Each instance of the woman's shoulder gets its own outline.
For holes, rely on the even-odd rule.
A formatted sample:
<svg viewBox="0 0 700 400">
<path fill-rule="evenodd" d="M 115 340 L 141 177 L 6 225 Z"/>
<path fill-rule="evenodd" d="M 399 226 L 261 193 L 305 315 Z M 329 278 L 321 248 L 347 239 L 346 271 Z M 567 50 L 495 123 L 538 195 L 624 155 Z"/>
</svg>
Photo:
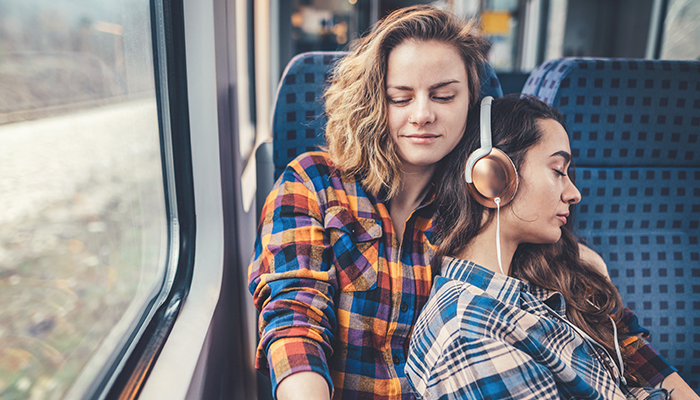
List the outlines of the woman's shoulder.
<svg viewBox="0 0 700 400">
<path fill-rule="evenodd" d="M 459 327 L 460 335 L 465 338 L 475 338 L 485 335 L 491 337 L 500 337 L 504 331 L 508 330 L 509 320 L 515 316 L 525 313 L 517 307 L 517 302 L 504 301 L 493 294 L 467 282 L 439 276 L 435 278 L 432 292 L 426 308 L 431 308 L 430 312 L 435 316 L 439 315 L 442 325 Z"/>
<path fill-rule="evenodd" d="M 315 171 L 316 174 L 328 175 L 331 171 L 335 169 L 328 153 L 323 151 L 309 151 L 299 155 L 288 164 L 285 172 L 290 171 L 294 171 L 298 173 L 306 171 Z"/>
<path fill-rule="evenodd" d="M 464 312 L 472 314 L 473 310 L 478 309 L 487 304 L 494 307 L 499 301 L 489 294 L 475 286 L 463 281 L 440 276 L 436 276 L 434 282 L 429 302 L 425 307 L 432 307 L 440 311 L 443 317 L 456 318 L 464 318 Z"/>
<path fill-rule="evenodd" d="M 346 173 L 337 168 L 328 153 L 323 151 L 310 151 L 300 155 L 289 163 L 276 183 L 275 188 L 285 187 L 284 192 L 306 191 L 313 192 L 321 203 L 332 201 L 341 207 L 352 208 L 349 196 L 360 198 L 368 198 L 373 205 L 377 200 L 365 190 L 360 179 L 352 174 Z M 302 185 L 307 189 L 301 189 Z"/>
<path fill-rule="evenodd" d="M 288 164 L 282 176 L 290 174 L 298 176 L 304 181 L 310 181 L 319 178 L 331 178 L 342 181 L 355 181 L 354 177 L 343 173 L 336 167 L 328 153 L 324 151 L 309 151 L 298 156 Z M 292 177 L 282 177 L 286 180 Z"/>
</svg>

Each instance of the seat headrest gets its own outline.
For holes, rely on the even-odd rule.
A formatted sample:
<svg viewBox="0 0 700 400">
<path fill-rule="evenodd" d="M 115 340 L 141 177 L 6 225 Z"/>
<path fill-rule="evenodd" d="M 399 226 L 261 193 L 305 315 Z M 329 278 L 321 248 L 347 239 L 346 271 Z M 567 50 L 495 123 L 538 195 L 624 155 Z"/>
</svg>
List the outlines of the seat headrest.
<svg viewBox="0 0 700 400">
<path fill-rule="evenodd" d="M 695 167 L 700 166 L 700 151 L 698 140 L 700 133 L 700 62 L 682 61 L 579 58 L 566 58 L 547 62 L 538 71 L 545 71 L 542 77 L 533 77 L 532 85 L 526 84 L 525 90 L 560 109 L 566 116 L 566 122 L 572 141 L 572 150 L 578 165 L 599 166 L 654 166 Z"/>
</svg>

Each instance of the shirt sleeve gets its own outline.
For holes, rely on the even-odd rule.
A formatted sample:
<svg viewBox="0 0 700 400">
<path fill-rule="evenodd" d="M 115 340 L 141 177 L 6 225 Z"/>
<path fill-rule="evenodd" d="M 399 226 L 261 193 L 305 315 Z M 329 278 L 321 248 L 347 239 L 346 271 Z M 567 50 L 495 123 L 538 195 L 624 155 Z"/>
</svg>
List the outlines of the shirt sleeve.
<svg viewBox="0 0 700 400">
<path fill-rule="evenodd" d="M 419 398 L 426 400 L 439 399 L 552 399 L 561 399 L 554 378 L 549 370 L 536 362 L 527 354 L 514 347 L 493 339 L 484 337 L 467 339 L 463 337 L 453 342 L 438 354 L 411 354 L 421 358 L 421 363 L 415 362 L 408 364 L 428 366 L 425 371 L 411 369 L 407 366 L 407 375 Z"/>
<path fill-rule="evenodd" d="M 249 268 L 249 288 L 259 314 L 259 326 L 260 340 L 256 355 L 256 369 L 270 376 L 274 396 L 278 385 L 283 379 L 297 372 L 313 371 L 323 375 L 332 390 L 332 384 L 327 359 L 332 353 L 332 344 L 336 327 L 336 316 L 333 299 L 337 288 L 337 279 L 333 265 L 329 240 L 323 225 L 323 216 L 313 184 L 298 162 L 293 162 L 286 170 L 269 195 L 263 208 L 253 258 Z"/>
<path fill-rule="evenodd" d="M 650 336 L 650 332 L 639 324 L 638 317 L 627 308 L 624 308 L 621 319 L 616 323 L 618 330 L 620 347 L 626 359 L 625 363 L 626 367 L 625 374 L 627 379 L 631 386 L 640 386 L 654 387 L 668 376 L 678 371 L 661 354 L 653 348 L 647 340 Z"/>
</svg>

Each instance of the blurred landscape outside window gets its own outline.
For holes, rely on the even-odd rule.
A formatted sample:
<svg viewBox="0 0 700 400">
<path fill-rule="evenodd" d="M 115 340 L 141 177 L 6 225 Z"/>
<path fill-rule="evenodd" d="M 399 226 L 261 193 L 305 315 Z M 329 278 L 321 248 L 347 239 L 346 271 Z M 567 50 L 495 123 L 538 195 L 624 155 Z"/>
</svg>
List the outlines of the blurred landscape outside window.
<svg viewBox="0 0 700 400">
<path fill-rule="evenodd" d="M 696 0 L 669 0 L 668 9 L 665 22 L 661 51 L 661 58 L 672 60 L 696 60 L 700 61 L 700 1 Z"/>
<path fill-rule="evenodd" d="M 0 399 L 55 399 L 80 397 L 105 366 L 112 363 L 147 306 L 163 285 L 168 234 L 154 77 L 149 4 L 147 0 L 92 1 L 62 0 L 5 0 L 0 3 L 0 302 Z"/>
</svg>

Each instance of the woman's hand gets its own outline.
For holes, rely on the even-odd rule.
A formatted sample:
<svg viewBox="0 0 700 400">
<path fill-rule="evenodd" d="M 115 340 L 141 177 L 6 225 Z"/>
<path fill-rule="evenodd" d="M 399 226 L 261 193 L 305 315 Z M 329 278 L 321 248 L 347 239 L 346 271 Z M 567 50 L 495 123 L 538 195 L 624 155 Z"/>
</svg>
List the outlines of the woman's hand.
<svg viewBox="0 0 700 400">
<path fill-rule="evenodd" d="M 673 373 L 664 379 L 657 387 L 661 387 L 667 389 L 671 393 L 670 398 L 672 400 L 696 400 L 700 398 L 689 386 L 680 376 L 678 373 Z"/>
<path fill-rule="evenodd" d="M 329 387 L 325 379 L 319 373 L 308 371 L 304 371 L 291 375 L 284 379 L 278 386 L 276 396 L 277 400 L 330 400 L 330 392 Z"/>
</svg>

